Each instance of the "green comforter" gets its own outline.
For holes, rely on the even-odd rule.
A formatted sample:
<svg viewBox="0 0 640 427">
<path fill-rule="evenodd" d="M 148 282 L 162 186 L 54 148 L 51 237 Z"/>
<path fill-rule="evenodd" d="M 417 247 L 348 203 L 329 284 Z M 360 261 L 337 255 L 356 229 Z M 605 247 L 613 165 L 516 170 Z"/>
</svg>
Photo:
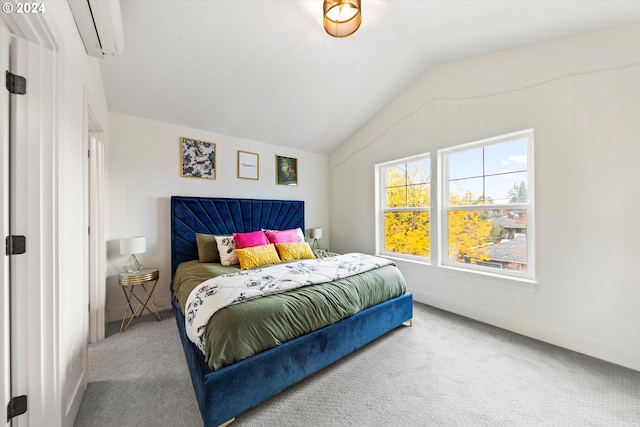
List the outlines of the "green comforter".
<svg viewBox="0 0 640 427">
<path fill-rule="evenodd" d="M 246 358 L 297 337 L 329 325 L 379 303 L 403 294 L 406 288 L 405 281 L 397 268 L 390 265 L 333 282 L 309 286 L 240 303 L 221 309 L 212 316 L 207 326 L 206 347 L 206 360 L 210 367 L 215 370 Z M 226 267 L 216 264 L 191 261 L 180 265 L 174 279 L 174 292 L 183 310 L 189 294 L 196 286 L 205 280 L 219 275 L 239 271 L 233 267 Z"/>
</svg>

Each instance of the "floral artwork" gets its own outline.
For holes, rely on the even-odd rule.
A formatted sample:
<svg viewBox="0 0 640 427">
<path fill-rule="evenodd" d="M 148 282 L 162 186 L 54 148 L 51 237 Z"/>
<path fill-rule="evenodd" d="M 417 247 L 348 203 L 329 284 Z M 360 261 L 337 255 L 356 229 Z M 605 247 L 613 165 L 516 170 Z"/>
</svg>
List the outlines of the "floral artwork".
<svg viewBox="0 0 640 427">
<path fill-rule="evenodd" d="M 181 137 L 180 139 L 182 158 L 182 177 L 193 177 L 209 179 L 216 179 L 215 156 L 215 152 L 216 144 L 214 143 Z"/>
</svg>

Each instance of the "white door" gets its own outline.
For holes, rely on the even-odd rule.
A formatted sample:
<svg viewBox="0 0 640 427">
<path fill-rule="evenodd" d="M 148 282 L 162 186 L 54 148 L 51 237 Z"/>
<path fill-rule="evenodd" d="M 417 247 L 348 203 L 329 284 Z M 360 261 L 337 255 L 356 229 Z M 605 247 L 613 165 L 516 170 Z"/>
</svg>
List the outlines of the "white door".
<svg viewBox="0 0 640 427">
<path fill-rule="evenodd" d="M 37 251 L 33 251 L 30 246 L 37 241 L 36 233 L 29 233 L 33 227 L 26 213 L 31 209 L 31 198 L 24 196 L 34 189 L 27 178 L 29 174 L 25 173 L 25 169 L 29 164 L 29 159 L 34 138 L 30 138 L 28 122 L 40 118 L 32 114 L 34 106 L 30 104 L 30 98 L 25 94 L 9 94 L 9 183 L 8 187 L 9 201 L 9 233 L 14 236 L 25 236 L 25 252 L 7 256 L 9 264 L 10 301 L 11 393 L 13 398 L 30 395 L 31 384 L 40 369 L 32 369 L 25 355 L 30 354 L 33 344 L 30 340 L 30 334 L 38 335 L 40 331 L 28 328 L 26 324 L 31 310 L 28 302 L 35 297 L 33 291 L 37 289 L 37 284 L 30 272 L 32 265 L 37 272 L 37 266 L 32 264 L 39 259 Z M 9 71 L 28 80 L 27 71 L 29 67 L 29 42 L 12 34 L 10 38 Z M 12 418 L 11 426 L 28 426 L 31 415 L 28 410 L 25 414 Z"/>
<path fill-rule="evenodd" d="M 2 304 L 1 328 L 3 401 L 0 406 L 0 418 L 5 419 L 4 412 L 9 398 L 24 395 L 28 397 L 28 408 L 25 414 L 15 417 L 9 425 L 16 427 L 41 426 L 59 426 L 66 417 L 73 420 L 76 406 L 69 402 L 61 402 L 58 381 L 60 369 L 58 362 L 59 332 L 55 327 L 58 323 L 58 289 L 56 272 L 57 250 L 56 200 L 57 196 L 55 97 L 57 92 L 55 55 L 53 51 L 9 32 L 0 25 L 0 73 L 3 84 L 0 88 L 0 147 L 2 154 L 0 165 L 0 192 L 2 240 L 9 234 L 26 236 L 26 253 L 10 256 L 2 255 Z M 8 94 L 5 88 L 5 70 L 26 77 L 26 95 Z M 81 387 L 86 357 L 86 346 L 78 351 L 80 362 L 73 366 L 74 372 L 66 378 L 79 378 L 77 388 Z M 9 115 L 5 112 L 9 104 Z"/>
</svg>

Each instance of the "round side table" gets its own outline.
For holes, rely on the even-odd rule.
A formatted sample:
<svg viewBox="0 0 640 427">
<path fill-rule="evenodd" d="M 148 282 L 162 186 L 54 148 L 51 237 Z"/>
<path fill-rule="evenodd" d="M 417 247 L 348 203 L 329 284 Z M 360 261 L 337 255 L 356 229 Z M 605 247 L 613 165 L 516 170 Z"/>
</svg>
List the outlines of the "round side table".
<svg viewBox="0 0 640 427">
<path fill-rule="evenodd" d="M 140 317 L 145 310 L 154 315 L 158 321 L 162 320 L 154 303 L 152 296 L 158 281 L 160 271 L 156 268 L 146 268 L 136 272 L 130 272 L 120 273 L 119 278 L 119 283 L 122 288 L 126 298 L 128 306 L 125 310 L 120 329 L 120 333 L 126 331 L 134 318 Z M 135 291 L 136 288 L 142 288 L 144 294 L 141 298 Z M 134 311 L 132 304 L 132 300 L 136 300 L 138 304 Z M 127 315 L 130 311 L 132 316 Z"/>
</svg>

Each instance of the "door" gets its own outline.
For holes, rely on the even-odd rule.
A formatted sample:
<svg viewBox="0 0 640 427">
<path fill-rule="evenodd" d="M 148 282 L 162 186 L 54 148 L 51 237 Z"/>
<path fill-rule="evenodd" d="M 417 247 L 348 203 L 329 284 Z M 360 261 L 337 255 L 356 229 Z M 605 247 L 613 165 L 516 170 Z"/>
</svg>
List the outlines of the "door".
<svg viewBox="0 0 640 427">
<path fill-rule="evenodd" d="M 9 34 L 7 29 L 0 25 L 0 75 L 1 86 L 0 91 L 0 235 L 3 240 L 10 234 L 9 227 L 9 94 L 6 89 L 6 75 L 4 71 L 9 68 Z M 0 370 L 1 386 L 0 395 L 2 407 L 8 403 L 11 397 L 11 368 L 10 357 L 11 353 L 10 330 L 10 302 L 9 257 L 2 253 L 0 260 L 0 345 L 1 363 Z M 0 425 L 10 425 L 0 412 Z"/>
<path fill-rule="evenodd" d="M 1 305 L 2 387 L 3 400 L 0 410 L 1 426 L 6 420 L 4 408 L 12 397 L 27 396 L 27 412 L 16 417 L 8 424 L 14 427 L 43 426 L 59 426 L 64 418 L 61 409 L 74 416 L 69 405 L 61 408 L 59 378 L 59 348 L 61 348 L 58 328 L 58 282 L 56 271 L 58 232 L 56 211 L 57 193 L 55 98 L 57 89 L 55 55 L 53 51 L 10 32 L 0 24 L 0 72 L 3 84 L 0 88 L 0 148 L 2 152 L 0 163 L 1 240 L 10 235 L 26 236 L 25 253 L 1 257 L 2 300 Z M 9 94 L 6 88 L 6 70 L 26 78 L 26 94 Z M 76 367 L 79 363 L 73 366 L 75 377 L 83 376 L 84 372 Z M 79 352 L 79 357 L 87 358 L 85 352 Z"/>
</svg>

